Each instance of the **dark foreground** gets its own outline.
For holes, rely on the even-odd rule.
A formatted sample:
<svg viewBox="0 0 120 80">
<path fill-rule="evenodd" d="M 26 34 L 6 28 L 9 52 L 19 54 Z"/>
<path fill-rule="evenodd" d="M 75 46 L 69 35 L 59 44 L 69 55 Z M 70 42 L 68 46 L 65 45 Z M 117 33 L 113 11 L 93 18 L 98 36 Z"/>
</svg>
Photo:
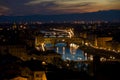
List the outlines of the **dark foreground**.
<svg viewBox="0 0 120 80">
<path fill-rule="evenodd" d="M 48 80 L 120 80 L 120 74 L 119 76 L 120 68 L 120 63 L 118 62 L 104 62 L 106 63 L 101 63 L 97 69 L 96 70 L 95 72 L 94 70 L 94 75 L 87 74 L 86 72 L 82 72 L 72 71 L 74 72 L 70 71 L 60 71 L 48 72 L 47 75 Z"/>
</svg>

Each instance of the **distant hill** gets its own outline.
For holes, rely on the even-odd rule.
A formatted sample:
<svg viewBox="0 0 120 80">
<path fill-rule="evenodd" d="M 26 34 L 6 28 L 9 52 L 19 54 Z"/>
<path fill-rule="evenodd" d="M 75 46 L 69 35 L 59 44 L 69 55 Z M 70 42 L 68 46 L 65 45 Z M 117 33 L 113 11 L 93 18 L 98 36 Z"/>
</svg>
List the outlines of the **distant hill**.
<svg viewBox="0 0 120 80">
<path fill-rule="evenodd" d="M 35 15 L 21 16 L 0 16 L 0 22 L 24 22 L 28 21 L 26 22 L 35 21 L 50 22 L 50 21 L 59 22 L 68 21 L 68 22 L 77 20 L 82 21 L 97 21 L 95 20 L 99 21 L 97 20 L 102 21 L 120 21 L 120 10 L 110 10 L 108 11 L 101 11 L 95 12 L 83 13 L 71 14 L 67 14 L 53 15 Z"/>
</svg>

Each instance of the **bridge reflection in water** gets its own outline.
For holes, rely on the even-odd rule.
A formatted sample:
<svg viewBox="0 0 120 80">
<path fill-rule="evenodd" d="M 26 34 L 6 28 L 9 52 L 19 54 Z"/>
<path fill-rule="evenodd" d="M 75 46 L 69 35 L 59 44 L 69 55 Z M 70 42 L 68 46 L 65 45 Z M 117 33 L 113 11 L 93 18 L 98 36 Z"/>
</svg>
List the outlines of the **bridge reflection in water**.
<svg viewBox="0 0 120 80">
<path fill-rule="evenodd" d="M 79 47 L 79 45 L 73 43 L 69 44 L 69 45 L 68 47 L 66 43 L 58 43 L 54 45 L 50 44 L 45 44 L 45 48 L 48 50 L 51 50 L 52 49 L 59 54 L 63 55 L 62 56 L 62 60 L 67 61 L 81 62 L 81 61 L 85 62 L 83 61 L 92 61 L 93 59 L 93 55 L 90 55 L 86 53 L 83 52 L 85 51 L 82 51 Z"/>
<path fill-rule="evenodd" d="M 84 52 L 81 50 L 77 48 L 73 47 L 66 47 L 61 44 L 62 45 L 56 46 L 56 47 L 55 51 L 60 54 L 62 54 L 62 59 L 65 60 L 71 60 L 69 61 L 73 60 L 72 61 L 85 60 L 87 58 L 84 56 Z M 60 44 L 60 43 L 59 42 L 59 44 Z"/>
<path fill-rule="evenodd" d="M 65 43 L 58 43 L 55 48 L 56 49 L 54 49 L 57 53 L 62 55 L 62 60 L 71 62 L 73 63 L 68 63 L 67 66 L 71 66 L 72 65 L 71 69 L 72 67 L 73 71 L 74 69 L 88 71 L 88 63 L 85 63 L 86 60 L 87 62 L 89 58 L 88 57 L 87 53 L 83 53 L 85 52 L 81 50 L 77 47 L 79 46 L 73 43 L 69 45 L 71 46 L 65 46 Z"/>
</svg>

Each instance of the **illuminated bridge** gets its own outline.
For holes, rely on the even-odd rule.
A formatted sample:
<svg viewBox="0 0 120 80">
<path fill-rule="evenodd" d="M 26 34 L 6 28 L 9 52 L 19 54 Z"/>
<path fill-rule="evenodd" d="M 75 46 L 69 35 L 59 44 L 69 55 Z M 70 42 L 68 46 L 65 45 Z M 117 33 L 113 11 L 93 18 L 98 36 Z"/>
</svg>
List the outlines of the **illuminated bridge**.
<svg viewBox="0 0 120 80">
<path fill-rule="evenodd" d="M 85 43 L 85 39 L 84 38 L 80 38 L 74 37 L 74 32 L 72 28 L 66 29 L 60 29 L 53 28 L 53 29 L 48 30 L 50 31 L 41 31 L 41 33 L 45 35 L 41 36 L 38 36 L 40 35 L 36 36 L 36 39 L 35 44 L 38 45 L 41 43 L 48 43 L 55 44 L 61 42 L 68 44 L 72 43 L 83 44 Z"/>
<path fill-rule="evenodd" d="M 42 31 L 40 32 L 44 34 L 44 37 L 66 37 L 70 38 L 74 37 L 74 34 L 73 29 L 60 29 L 53 28 L 53 29 L 48 30 L 50 31 Z"/>
</svg>

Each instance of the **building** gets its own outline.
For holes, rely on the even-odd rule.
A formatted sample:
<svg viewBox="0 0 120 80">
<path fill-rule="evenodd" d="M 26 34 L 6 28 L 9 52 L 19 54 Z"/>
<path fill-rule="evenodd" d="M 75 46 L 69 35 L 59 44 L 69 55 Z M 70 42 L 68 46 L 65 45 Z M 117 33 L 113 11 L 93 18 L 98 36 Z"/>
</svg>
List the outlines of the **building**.
<svg viewBox="0 0 120 80">
<path fill-rule="evenodd" d="M 120 43 L 115 41 L 108 41 L 105 43 L 109 46 L 108 47 L 107 49 L 115 51 L 120 52 Z"/>
<path fill-rule="evenodd" d="M 5 54 L 8 53 L 14 56 L 21 58 L 23 60 L 28 60 L 29 58 L 27 55 L 27 51 L 24 45 L 2 45 L 1 44 L 0 49 L 1 54 Z"/>
<path fill-rule="evenodd" d="M 34 75 L 33 80 L 47 80 L 47 79 L 46 75 L 44 71 L 34 71 Z"/>
<path fill-rule="evenodd" d="M 96 40 L 96 46 L 100 47 L 104 47 L 104 48 L 108 47 L 106 44 L 107 41 L 111 41 L 112 39 L 112 37 L 97 37 Z"/>
<path fill-rule="evenodd" d="M 28 80 L 28 79 L 24 77 L 19 76 L 11 79 L 9 80 Z"/>
</svg>

